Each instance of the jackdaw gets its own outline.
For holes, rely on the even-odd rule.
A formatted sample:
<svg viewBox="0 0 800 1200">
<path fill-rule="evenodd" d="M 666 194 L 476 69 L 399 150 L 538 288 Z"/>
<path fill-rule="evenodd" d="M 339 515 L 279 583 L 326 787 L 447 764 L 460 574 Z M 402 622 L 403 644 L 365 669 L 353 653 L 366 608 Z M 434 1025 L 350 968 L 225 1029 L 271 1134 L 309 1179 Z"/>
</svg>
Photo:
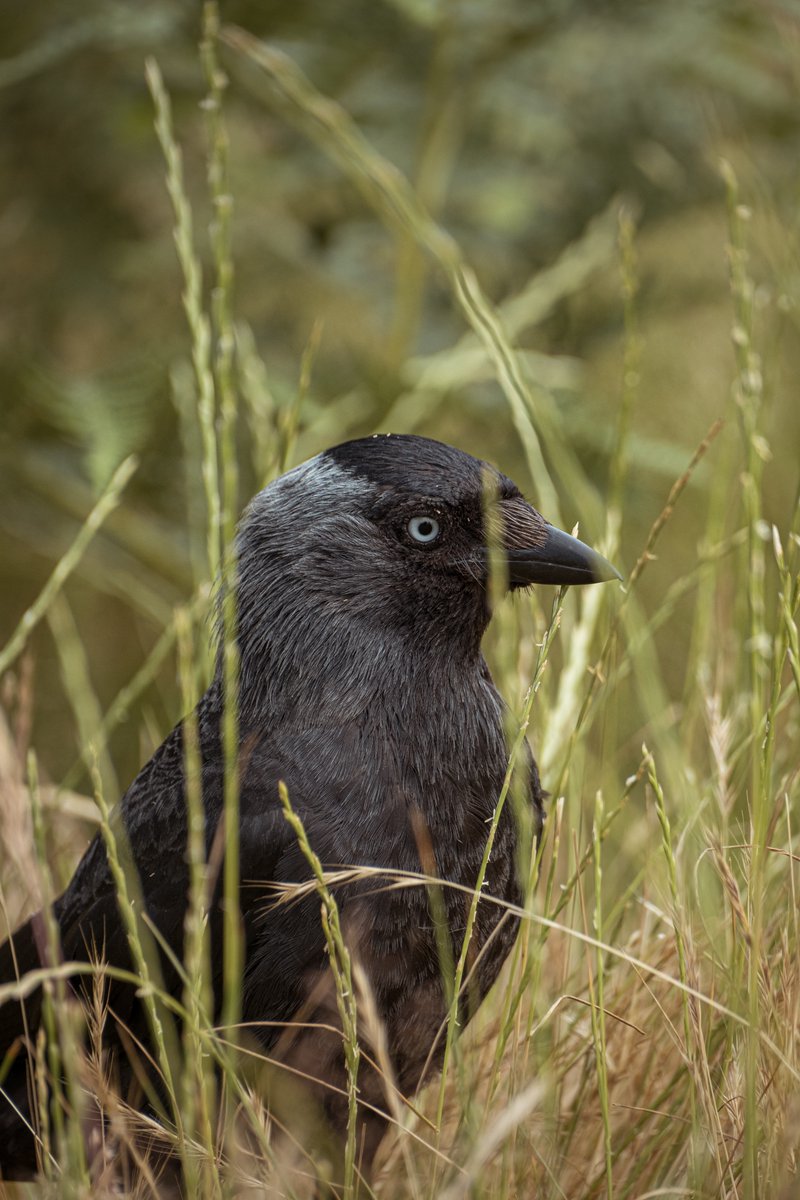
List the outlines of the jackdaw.
<svg viewBox="0 0 800 1200">
<path fill-rule="evenodd" d="M 436 872 L 454 960 L 461 949 L 469 897 L 461 889 L 474 887 L 508 760 L 502 703 L 480 649 L 490 614 L 485 498 L 493 490 L 509 590 L 537 583 L 584 584 L 619 577 L 606 559 L 543 520 L 506 475 L 449 445 L 416 436 L 379 435 L 330 448 L 275 480 L 255 497 L 241 522 L 237 545 L 239 685 L 240 902 L 244 947 L 241 1014 L 264 1057 L 319 1081 L 315 1096 L 325 1126 L 340 1136 L 346 1125 L 345 1065 L 319 907 L 313 888 L 293 903 L 275 904 L 275 888 L 309 879 L 308 866 L 282 811 L 278 785 L 281 780 L 326 871 L 360 865 L 395 872 Z M 436 926 L 425 887 L 368 887 L 363 880 L 335 889 L 347 941 L 371 988 L 397 1086 L 407 1097 L 441 1061 L 446 1006 Z M 147 913 L 178 961 L 182 955 L 188 883 L 184 731 L 179 723 L 136 777 L 117 808 L 138 872 Z M 131 959 L 104 842 L 98 834 L 54 907 L 64 961 L 103 961 L 131 970 Z M 7 1178 L 35 1170 L 38 1159 L 29 1099 L 29 1055 L 41 1018 L 41 996 L 35 994 L 0 1008 L 0 1060 L 17 1050 L 0 1091 L 0 1167 Z M 196 709 L 208 856 L 213 860 L 223 804 L 222 688 L 220 668 Z M 514 940 L 518 923 L 498 904 L 479 904 L 470 950 L 471 984 L 461 1018 L 466 1021 L 496 978 Z M 123 1084 L 131 1083 L 129 1059 L 149 1036 L 135 987 L 111 981 L 106 1038 Z M 518 902 L 517 822 L 506 804 L 486 872 L 485 890 L 500 901 Z M 360 1165 L 367 1172 L 385 1127 L 383 1084 L 365 1058 L 360 1069 Z M 43 965 L 41 918 L 33 917 L 0 950 L 0 982 Z M 209 905 L 211 975 L 218 1017 L 222 990 L 221 890 L 218 884 Z M 528 747 L 523 766 L 535 830 L 541 830 L 543 792 Z M 162 959 L 165 986 L 180 996 L 183 984 L 167 954 Z M 77 994 L 92 992 L 83 976 L 70 985 Z"/>
</svg>

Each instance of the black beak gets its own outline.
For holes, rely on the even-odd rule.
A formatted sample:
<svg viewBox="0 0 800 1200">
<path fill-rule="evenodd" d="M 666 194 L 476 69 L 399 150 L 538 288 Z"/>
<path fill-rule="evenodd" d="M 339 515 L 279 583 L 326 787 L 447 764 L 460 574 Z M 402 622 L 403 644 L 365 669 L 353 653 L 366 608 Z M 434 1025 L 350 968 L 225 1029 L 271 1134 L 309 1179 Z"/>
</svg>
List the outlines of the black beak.
<svg viewBox="0 0 800 1200">
<path fill-rule="evenodd" d="M 563 585 L 589 584 L 623 578 L 616 568 L 602 556 L 577 539 L 549 524 L 544 525 L 545 538 L 541 544 L 525 549 L 507 549 L 509 580 L 511 587 L 540 583 Z"/>
</svg>

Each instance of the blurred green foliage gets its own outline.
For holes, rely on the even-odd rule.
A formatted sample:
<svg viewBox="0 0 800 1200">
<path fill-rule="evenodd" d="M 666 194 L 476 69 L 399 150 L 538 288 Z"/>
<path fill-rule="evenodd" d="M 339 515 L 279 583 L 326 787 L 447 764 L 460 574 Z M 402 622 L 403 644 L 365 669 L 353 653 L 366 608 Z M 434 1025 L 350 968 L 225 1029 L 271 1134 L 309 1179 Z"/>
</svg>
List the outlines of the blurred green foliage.
<svg viewBox="0 0 800 1200">
<path fill-rule="evenodd" d="M 715 416 L 728 409 L 734 370 L 720 155 L 732 160 L 754 217 L 749 225 L 767 391 L 765 434 L 775 451 L 766 479 L 768 503 L 784 513 L 798 486 L 800 411 L 793 382 L 797 372 L 800 5 L 790 0 L 676 0 L 666 5 L 627 0 L 413 0 L 241 3 L 222 3 L 222 14 L 289 54 L 322 93 L 340 102 L 379 151 L 405 173 L 438 221 L 454 234 L 523 351 L 530 377 L 554 397 L 574 450 L 604 492 L 622 389 L 623 311 L 616 221 L 621 200 L 637 216 L 641 286 L 636 308 L 642 347 L 634 398 L 622 559 L 633 562 L 673 480 Z M 7 186 L 0 221 L 0 405 L 0 630 L 11 630 L 117 464 L 133 450 L 142 460 L 126 501 L 93 544 L 68 592 L 104 708 L 131 676 L 192 581 L 182 446 L 192 432 L 177 414 L 189 353 L 169 204 L 142 63 L 155 54 L 172 96 L 198 231 L 208 221 L 198 4 L 165 0 L 137 3 L 49 3 L 0 9 L 0 170 Z M 230 53 L 226 117 L 230 136 L 237 317 L 242 323 L 258 438 L 242 438 L 243 503 L 261 482 L 268 448 L 296 397 L 302 355 L 319 321 L 322 335 L 301 417 L 298 456 L 376 428 L 423 431 L 492 458 L 530 488 L 504 397 L 474 343 L 451 353 L 466 331 L 448 291 L 415 246 L 385 227 L 335 165 L 267 103 L 264 83 Z M 35 636 L 38 741 L 46 770 L 58 777 L 76 757 L 76 736 L 59 691 L 57 659 L 44 626 Z M 665 534 L 660 568 L 649 573 L 643 595 L 659 596 L 694 559 L 704 517 L 691 503 Z M 690 622 L 681 606 L 657 642 L 666 676 L 680 697 Z M 177 713 L 177 691 L 169 668 L 147 693 L 142 716 L 155 744 Z M 131 776 L 147 749 L 124 726 L 113 743 L 121 781 Z M 598 520 L 562 494 L 562 513 L 597 537 Z M 712 456 L 691 487 L 708 488 L 718 459 Z"/>
</svg>

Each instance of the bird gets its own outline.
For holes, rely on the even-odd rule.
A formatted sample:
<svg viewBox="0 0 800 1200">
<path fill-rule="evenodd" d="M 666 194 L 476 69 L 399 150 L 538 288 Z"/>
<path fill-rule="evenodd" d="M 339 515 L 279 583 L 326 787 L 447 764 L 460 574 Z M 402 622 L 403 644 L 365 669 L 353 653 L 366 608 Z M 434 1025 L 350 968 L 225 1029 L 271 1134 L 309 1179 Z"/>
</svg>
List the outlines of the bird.
<svg viewBox="0 0 800 1200">
<path fill-rule="evenodd" d="M 331 1138 L 341 1144 L 347 1123 L 346 1067 L 318 896 L 309 888 L 287 903 L 274 903 L 275 890 L 307 882 L 310 868 L 281 804 L 283 786 L 326 873 L 358 867 L 390 873 L 437 874 L 447 935 L 455 962 L 465 933 L 465 889 L 474 888 L 509 762 L 504 705 L 480 648 L 492 611 L 490 530 L 495 528 L 508 592 L 538 584 L 581 585 L 621 578 L 606 558 L 547 522 L 500 469 L 451 445 L 414 435 L 380 434 L 335 445 L 280 476 L 255 495 L 241 519 L 236 538 L 236 637 L 238 652 L 239 903 L 242 939 L 241 1020 L 263 1057 L 310 1081 L 307 1092 Z M 396 1086 L 407 1097 L 441 1065 L 448 1005 L 429 891 L 424 887 L 375 887 L 357 879 L 334 888 L 345 940 L 370 989 Z M 142 902 L 167 951 L 161 954 L 164 987 L 179 996 L 188 890 L 185 722 L 179 723 L 135 777 L 114 812 L 140 879 Z M 132 963 L 105 840 L 97 833 L 53 909 L 64 962 L 102 961 L 131 971 Z M 0 1062 L 11 1063 L 0 1083 L 0 1178 L 27 1177 L 40 1166 L 29 1090 L 32 1048 L 43 1011 L 37 991 L 0 1007 Z M 519 831 L 512 804 L 500 815 L 483 889 L 500 904 L 479 903 L 470 946 L 471 981 L 459 1019 L 467 1022 L 496 979 L 517 933 Z M 220 843 L 225 783 L 222 656 L 218 651 L 215 675 L 195 710 L 208 862 Z M 117 979 L 109 984 L 106 1038 L 125 1083 L 126 1058 L 148 1035 L 136 986 Z M 359 1074 L 359 1168 L 367 1176 L 388 1123 L 381 1074 L 363 1060 Z M 24 923 L 0 950 L 0 982 L 9 982 L 44 964 L 41 914 Z M 208 900 L 211 986 L 218 1020 L 223 986 L 223 899 L 219 883 Z M 545 797 L 527 741 L 519 761 L 532 827 L 541 835 Z M 85 999 L 92 988 L 81 975 L 70 986 Z M 487 520 L 487 494 L 498 522 Z"/>
</svg>

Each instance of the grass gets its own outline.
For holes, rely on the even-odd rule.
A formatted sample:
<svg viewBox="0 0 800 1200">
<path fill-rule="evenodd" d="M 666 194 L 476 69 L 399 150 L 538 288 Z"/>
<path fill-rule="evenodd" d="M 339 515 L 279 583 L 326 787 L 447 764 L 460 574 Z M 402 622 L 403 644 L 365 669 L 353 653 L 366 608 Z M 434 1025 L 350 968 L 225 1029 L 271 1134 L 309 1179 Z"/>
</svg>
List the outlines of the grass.
<svg viewBox="0 0 800 1200">
<path fill-rule="evenodd" d="M 633 547 L 624 585 L 501 604 L 486 644 L 495 676 L 515 715 L 509 734 L 512 759 L 529 730 L 551 797 L 543 844 L 519 865 L 527 882 L 520 937 L 497 985 L 466 1033 L 458 1028 L 457 993 L 469 984 L 467 937 L 479 903 L 491 903 L 476 879 L 462 954 L 449 965 L 445 1073 L 417 1098 L 396 1094 L 368 987 L 340 934 L 334 891 L 285 795 L 286 813 L 314 870 L 345 1034 L 350 1112 L 355 1111 L 361 1036 L 384 1071 L 391 1124 L 370 1189 L 383 1200 L 536 1197 L 637 1200 L 655 1196 L 787 1200 L 797 1193 L 800 1143 L 800 944 L 797 871 L 800 858 L 800 643 L 798 637 L 800 518 L 797 504 L 772 526 L 765 519 L 765 463 L 783 451 L 766 443 L 763 367 L 748 251 L 749 218 L 732 168 L 726 165 L 733 362 L 730 404 L 665 494 L 662 510 L 641 546 Z M 238 505 L 237 454 L 248 443 L 259 479 L 289 466 L 319 337 L 315 330 L 298 373 L 297 399 L 279 409 L 249 334 L 234 323 L 223 77 L 217 59 L 216 9 L 208 5 L 204 36 L 214 279 L 209 312 L 166 91 L 154 62 L 147 66 L 175 217 L 194 376 L 177 380 L 197 597 L 179 608 L 133 679 L 104 713 L 93 691 L 87 657 L 61 591 L 96 529 L 120 501 L 134 463 L 125 461 L 0 653 L 10 716 L 0 739 L 0 812 L 5 854 L 0 900 L 10 925 L 54 891 L 75 862 L 76 814 L 94 813 L 106 839 L 168 1104 L 157 1121 L 127 1109 L 107 1078 L 99 1047 L 104 998 L 82 1019 L 70 1003 L 49 925 L 50 965 L 0 990 L 0 997 L 20 996 L 45 979 L 47 1042 L 38 1045 L 40 1089 L 49 1078 L 56 1102 L 39 1110 L 44 1189 L 75 1196 L 110 1194 L 114 1170 L 87 1175 L 83 1115 L 99 1104 L 138 1195 L 158 1195 L 163 1187 L 141 1141 L 175 1150 L 190 1195 L 300 1195 L 315 1166 L 276 1135 L 238 1030 L 240 959 L 235 851 L 226 855 L 225 1011 L 221 1029 L 211 1023 L 203 910 L 206 882 L 199 795 L 189 786 L 191 891 L 181 998 L 164 995 L 156 970 L 155 933 L 138 915 L 136 888 L 110 811 L 115 774 L 105 749 L 110 734 L 176 647 L 184 711 L 190 711 L 211 661 L 196 616 L 208 603 L 209 579 L 221 578 L 227 747 L 226 844 L 236 846 L 236 662 L 229 548 Z M 527 459 L 534 496 L 550 519 L 570 495 L 613 557 L 625 543 L 629 443 L 642 404 L 635 227 L 624 209 L 619 222 L 620 302 L 626 329 L 614 450 L 607 496 L 580 464 L 554 398 L 529 369 L 455 241 L 440 228 L 410 184 L 368 143 L 343 109 L 319 94 L 291 61 L 232 28 L 220 37 L 268 79 L 271 100 L 353 179 L 391 231 L 399 228 L 409 293 L 401 324 L 412 329 L 419 267 L 411 252 L 428 255 L 470 328 L 472 341 L 437 355 L 442 372 L 458 379 L 470 347 L 491 362 Z M 58 639 L 66 699 L 73 707 L 97 802 L 40 781 L 23 753 L 35 695 L 23 655 L 32 628 L 45 617 Z M 704 509 L 705 541 L 688 573 L 654 557 L 664 528 L 684 525 L 693 471 L 705 456 L 715 468 L 690 501 Z M 673 643 L 681 657 L 682 693 L 653 643 L 687 597 L 693 604 L 689 635 Z M 359 1177 L 352 1119 L 347 1143 L 345 1196 L 371 1194 Z M 656 567 L 669 582 L 647 610 L 638 599 L 641 576 Z M 396 429 L 429 393 L 424 373 L 394 410 Z M 433 910 L 442 882 L 424 875 L 388 880 L 386 885 L 428 887 Z M 188 779 L 198 752 L 190 721 L 186 743 Z M 511 768 L 497 807 L 515 800 Z"/>
</svg>

